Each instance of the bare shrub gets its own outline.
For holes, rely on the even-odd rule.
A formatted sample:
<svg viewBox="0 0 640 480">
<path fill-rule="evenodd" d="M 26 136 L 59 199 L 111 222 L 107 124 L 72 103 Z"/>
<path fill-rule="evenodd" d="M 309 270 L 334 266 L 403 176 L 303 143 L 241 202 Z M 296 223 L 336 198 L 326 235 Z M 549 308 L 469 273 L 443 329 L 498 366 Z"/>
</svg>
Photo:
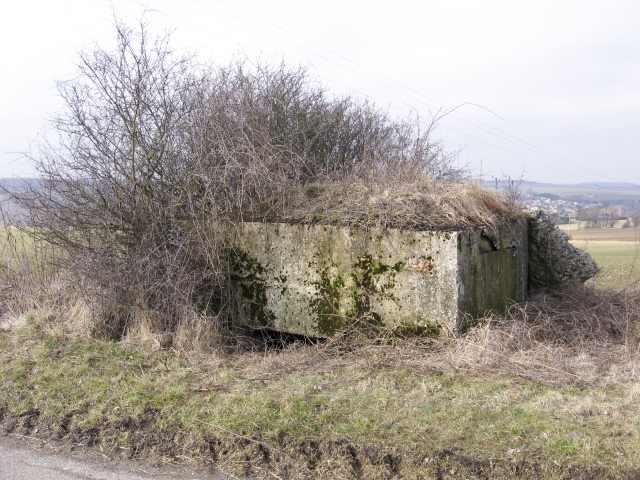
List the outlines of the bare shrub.
<svg viewBox="0 0 640 480">
<path fill-rule="evenodd" d="M 23 233 L 46 243 L 57 251 L 53 263 L 77 280 L 76 285 L 94 316 L 96 330 L 116 338 L 144 324 L 151 333 L 180 339 L 186 325 L 196 325 L 205 319 L 223 328 L 229 318 L 229 223 L 245 220 L 279 218 L 289 222 L 319 217 L 344 204 L 342 222 L 354 225 L 374 224 L 410 226 L 422 221 L 436 227 L 474 222 L 494 223 L 493 212 L 450 217 L 470 208 L 444 188 L 438 201 L 434 180 L 461 179 L 462 172 L 453 167 L 455 158 L 430 138 L 437 117 L 424 126 L 419 118 L 394 119 L 371 104 L 351 97 L 333 97 L 308 76 L 306 69 L 238 60 L 227 66 L 202 65 L 191 55 L 178 54 L 170 48 L 170 36 L 151 37 L 143 20 L 135 29 L 115 20 L 117 45 L 112 52 L 97 46 L 80 54 L 77 77 L 57 84 L 66 108 L 51 119 L 49 135 L 28 155 L 38 169 L 39 181 L 12 195 L 21 206 L 12 223 L 21 226 Z M 491 195 L 480 194 L 480 204 L 490 209 L 495 202 L 499 217 L 501 208 Z M 397 206 L 405 205 L 400 220 L 391 220 Z M 410 178 L 416 187 L 411 192 L 404 182 Z M 388 202 L 386 191 L 392 191 L 393 201 Z M 318 187 L 321 195 L 308 194 Z M 443 212 L 440 218 L 428 210 Z"/>
</svg>

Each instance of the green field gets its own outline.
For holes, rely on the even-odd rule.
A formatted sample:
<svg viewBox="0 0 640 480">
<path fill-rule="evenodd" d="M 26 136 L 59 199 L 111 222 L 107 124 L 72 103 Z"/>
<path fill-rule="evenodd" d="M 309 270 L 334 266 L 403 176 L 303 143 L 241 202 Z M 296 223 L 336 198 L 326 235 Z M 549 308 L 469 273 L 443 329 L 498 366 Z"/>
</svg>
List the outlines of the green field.
<svg viewBox="0 0 640 480">
<path fill-rule="evenodd" d="M 625 288 L 639 288 L 640 284 L 640 242 L 604 241 L 597 241 L 573 240 L 573 244 L 589 253 L 601 268 L 601 272 L 589 282 L 598 288 L 618 290 Z"/>
<path fill-rule="evenodd" d="M 638 288 L 640 284 L 640 228 L 621 228 L 622 223 L 618 222 L 616 228 L 585 228 L 578 223 L 573 223 L 566 225 L 559 225 L 559 228 L 567 232 L 573 245 L 586 251 L 593 257 L 601 269 L 597 277 L 588 282 L 600 289 L 613 290 L 618 290 L 626 288 Z"/>
</svg>

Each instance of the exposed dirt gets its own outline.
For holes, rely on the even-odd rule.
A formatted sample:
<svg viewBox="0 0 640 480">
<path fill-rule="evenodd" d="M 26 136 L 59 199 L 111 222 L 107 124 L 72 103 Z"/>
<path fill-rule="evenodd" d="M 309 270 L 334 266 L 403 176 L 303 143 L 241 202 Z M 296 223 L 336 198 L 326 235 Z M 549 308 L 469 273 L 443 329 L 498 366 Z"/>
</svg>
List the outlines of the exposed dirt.
<svg viewBox="0 0 640 480">
<path fill-rule="evenodd" d="M 73 415 L 54 421 L 43 417 L 38 410 L 32 409 L 16 415 L 0 412 L 0 433 L 20 435 L 55 442 L 58 447 L 73 452 L 92 453 L 115 460 L 123 458 L 151 461 L 156 465 L 182 464 L 214 471 L 219 468 L 239 477 L 295 479 L 399 479 L 403 478 L 466 479 L 470 478 L 487 479 L 515 478 L 520 479 L 544 479 L 548 478 L 592 480 L 607 478 L 640 479 L 640 468 L 614 473 L 601 467 L 549 465 L 543 462 L 500 459 L 480 459 L 471 457 L 455 447 L 439 451 L 423 451 L 418 444 L 412 451 L 399 452 L 389 447 L 355 445 L 346 439 L 330 441 L 318 438 L 290 438 L 262 439 L 258 433 L 248 438 L 221 432 L 221 435 L 202 438 L 179 431 L 165 431 L 158 427 L 159 412 L 149 411 L 138 418 L 129 418 L 117 424 L 106 423 L 84 430 L 75 425 Z"/>
</svg>

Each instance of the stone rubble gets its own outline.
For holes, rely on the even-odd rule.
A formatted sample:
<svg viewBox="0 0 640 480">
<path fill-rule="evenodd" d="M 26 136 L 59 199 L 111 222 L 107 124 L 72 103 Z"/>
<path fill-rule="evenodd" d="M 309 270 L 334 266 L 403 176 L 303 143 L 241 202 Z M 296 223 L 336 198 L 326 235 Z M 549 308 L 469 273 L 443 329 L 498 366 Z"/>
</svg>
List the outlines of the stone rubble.
<svg viewBox="0 0 640 480">
<path fill-rule="evenodd" d="M 588 253 L 572 245 L 569 241 L 569 236 L 555 225 L 547 214 L 541 210 L 529 218 L 529 288 L 558 288 L 577 281 L 584 282 L 598 273 L 600 270 L 596 263 Z"/>
</svg>

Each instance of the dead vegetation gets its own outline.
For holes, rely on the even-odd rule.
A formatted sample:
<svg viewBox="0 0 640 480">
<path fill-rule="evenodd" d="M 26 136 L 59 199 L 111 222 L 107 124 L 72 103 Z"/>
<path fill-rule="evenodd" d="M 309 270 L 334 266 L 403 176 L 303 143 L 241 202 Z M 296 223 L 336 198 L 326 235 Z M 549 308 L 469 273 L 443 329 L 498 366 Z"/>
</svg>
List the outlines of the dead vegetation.
<svg viewBox="0 0 640 480">
<path fill-rule="evenodd" d="M 18 225 L 23 235 L 50 245 L 62 277 L 73 278 L 75 290 L 95 319 L 94 330 L 108 337 L 123 338 L 132 330 L 148 331 L 166 345 L 202 337 L 207 330 L 222 331 L 231 322 L 230 241 L 228 225 L 246 220 L 324 223 L 362 227 L 435 228 L 446 229 L 496 225 L 522 214 L 512 201 L 465 182 L 465 170 L 457 167 L 457 152 L 447 152 L 432 134 L 444 112 L 437 112 L 429 119 L 395 118 L 368 102 L 349 96 L 334 96 L 309 76 L 308 70 L 240 59 L 226 66 L 203 64 L 194 56 L 173 51 L 168 36 L 152 38 L 143 22 L 134 29 L 116 20 L 116 48 L 108 51 L 97 46 L 79 55 L 77 77 L 57 84 L 64 108 L 51 119 L 47 133 L 27 156 L 37 168 L 38 181 L 24 182 L 23 189 L 8 192 L 19 206 L 5 224 Z M 196 328 L 193 335 L 185 332 L 188 327 Z"/>
<path fill-rule="evenodd" d="M 78 313 L 70 308 L 41 315 L 33 309 L 10 327 L 4 322 L 2 362 L 14 373 L 4 376 L 4 393 L 0 397 L 0 424 L 6 432 L 67 440 L 75 445 L 96 446 L 108 457 L 123 455 L 155 461 L 215 465 L 235 474 L 295 479 L 312 478 L 414 478 L 419 474 L 433 477 L 449 471 L 448 478 L 635 478 L 636 441 L 633 436 L 638 394 L 640 293 L 632 290 L 616 295 L 578 286 L 564 292 L 537 295 L 525 304 L 513 305 L 505 315 L 493 315 L 458 338 L 427 338 L 361 325 L 327 341 L 311 343 L 295 337 L 237 337 L 234 348 L 202 349 L 202 345 L 184 343 L 180 349 L 162 349 L 161 340 L 149 332 L 133 329 L 127 338 L 116 343 L 93 339 L 71 322 Z"/>
<path fill-rule="evenodd" d="M 268 211 L 264 214 L 250 216 L 246 219 L 292 223 L 328 224 L 361 228 L 393 228 L 425 230 L 476 228 L 480 226 L 494 228 L 525 216 L 519 205 L 500 194 L 486 189 L 472 182 L 441 181 L 418 176 L 413 172 L 407 175 L 396 172 L 392 175 L 382 174 L 374 178 L 348 177 L 299 187 L 294 189 L 284 211 Z"/>
<path fill-rule="evenodd" d="M 7 227 L 0 278 L 2 330 L 31 329 L 31 334 L 2 337 L 20 350 L 3 352 L 8 363 L 17 353 L 16 374 L 2 380 L 13 396 L 0 397 L 0 416 L 31 433 L 46 415 L 29 403 L 43 397 L 40 409 L 59 408 L 56 432 L 69 435 L 64 423 L 80 411 L 75 438 L 93 445 L 99 441 L 116 451 L 126 445 L 134 455 L 156 455 L 177 462 L 192 451 L 209 461 L 236 465 L 241 473 L 288 474 L 290 478 L 389 478 L 419 471 L 441 476 L 454 467 L 459 477 L 523 473 L 533 478 L 541 473 L 536 465 L 517 458 L 515 446 L 504 459 L 468 457 L 448 448 L 451 435 L 419 452 L 414 445 L 434 433 L 410 417 L 425 415 L 425 400 L 449 388 L 438 378 L 452 374 L 481 380 L 462 391 L 470 397 L 485 379 L 523 379 L 539 385 L 592 387 L 630 385 L 629 402 L 637 397 L 636 377 L 640 369 L 640 292 L 629 289 L 616 294 L 579 286 L 551 294 L 542 292 L 500 314 L 493 314 L 457 338 L 425 338 L 377 328 L 362 319 L 337 337 L 317 343 L 288 338 L 229 335 L 227 240 L 221 223 L 240 220 L 321 223 L 359 227 L 440 228 L 494 227 L 523 214 L 510 200 L 461 180 L 452 157 L 428 137 L 435 123 L 422 127 L 414 119 L 395 121 L 369 105 L 349 98 L 335 99 L 309 81 L 304 71 L 262 66 L 254 70 L 241 63 L 216 70 L 192 70 L 192 59 L 175 58 L 163 39 L 149 45 L 145 36 L 118 24 L 119 50 L 83 56 L 85 80 L 60 85 L 69 110 L 56 120 L 63 150 L 47 145 L 37 158 L 44 181 L 20 198 L 26 216 L 20 231 Z M 85 375 L 101 373 L 90 382 L 56 383 L 49 398 L 37 370 L 48 368 L 43 359 L 68 360 Z M 130 393 L 115 389 L 105 401 L 106 381 L 122 381 L 123 371 L 140 382 Z M 103 84 L 118 89 L 125 104 L 103 104 L 110 90 L 93 95 Z M 397 451 L 380 445 L 381 433 L 407 443 Z M 48 350 L 47 342 L 33 349 L 42 333 L 61 344 Z M 571 479 L 568 456 L 565 465 L 547 471 Z M 67 371 L 41 377 L 58 382 L 68 381 Z M 578 475 L 602 474 L 597 466 L 577 469 Z M 455 402 L 455 395 L 437 397 L 442 405 Z M 169 433 L 156 424 L 171 417 Z M 225 401 L 218 418 L 210 410 Z M 131 55 L 147 44 L 146 56 Z M 18 397 L 25 410 L 12 411 Z M 370 413 L 364 427 L 357 417 Z M 133 349 L 141 346 L 146 353 L 135 356 Z M 386 419 L 397 410 L 403 418 Z M 305 425 L 296 415 L 317 423 Z M 474 404 L 478 417 L 486 410 Z M 450 418 L 445 410 L 437 423 Z M 107 357 L 117 351 L 113 366 Z M 460 416 L 471 407 L 461 404 Z"/>
<path fill-rule="evenodd" d="M 604 385 L 621 381 L 634 380 L 640 368 L 640 352 L 638 345 L 640 338 L 640 292 L 633 291 L 620 294 L 600 291 L 579 284 L 562 292 L 534 294 L 525 304 L 514 304 L 503 315 L 493 314 L 459 338 L 444 341 L 427 360 L 432 369 L 436 365 L 441 369 L 493 375 L 512 375 L 548 383 L 582 383 Z"/>
<path fill-rule="evenodd" d="M 605 385 L 635 380 L 640 370 L 640 291 L 634 290 L 621 293 L 602 292 L 587 286 L 577 285 L 561 292 L 535 294 L 524 304 L 514 304 L 503 314 L 493 314 L 479 321 L 477 325 L 459 337 L 443 338 L 425 338 L 413 335 L 408 336 L 392 330 L 373 330 L 370 325 L 355 325 L 340 336 L 299 352 L 266 356 L 255 354 L 255 371 L 287 372 L 287 368 L 312 368 L 322 357 L 324 368 L 333 368 L 332 362 L 366 362 L 372 369 L 390 367 L 405 367 L 416 371 L 449 373 L 454 372 L 493 376 L 498 375 L 515 376 L 550 384 L 580 384 Z M 288 356 L 302 356 L 294 360 Z M 309 354 L 308 362 L 303 360 Z M 278 362 L 270 366 L 269 362 Z"/>
<path fill-rule="evenodd" d="M 424 338 L 372 325 L 364 318 L 349 323 L 350 327 L 335 337 L 312 345 L 299 343 L 300 337 L 275 334 L 266 337 L 248 336 L 222 328 L 218 319 L 192 313 L 181 315 L 173 329 L 166 332 L 157 313 L 147 309 L 134 309 L 132 323 L 125 336 L 116 338 L 134 345 L 143 344 L 152 350 L 169 348 L 197 356 L 218 355 L 227 352 L 240 352 L 234 361 L 250 370 L 285 373 L 291 369 L 311 368 L 319 362 L 326 367 L 332 362 L 370 362 L 372 368 L 392 365 L 427 371 L 458 372 L 494 375 L 513 375 L 549 383 L 589 383 L 598 385 L 633 379 L 640 369 L 640 291 L 632 287 L 615 291 L 603 291 L 577 283 L 560 291 L 535 293 L 524 303 L 511 305 L 503 315 L 495 313 L 483 319 L 463 335 L 451 338 Z M 95 309 L 84 300 L 84 287 L 66 269 L 57 267 L 50 257 L 50 245 L 37 243 L 10 226 L 4 229 L 2 248 L 3 267 L 0 276 L 2 317 L 4 326 L 24 324 L 26 318 L 51 334 L 88 337 L 102 335 L 106 329 L 99 324 L 110 320 L 109 312 Z M 466 184 L 449 184 L 452 209 L 466 204 L 455 191 L 469 192 L 485 195 L 485 191 Z"/>
<path fill-rule="evenodd" d="M 7 241 L 4 256 L 12 258 L 0 276 L 3 307 L 0 362 L 5 370 L 0 391 L 0 425 L 4 432 L 61 440 L 91 448 L 111 457 L 123 455 L 165 463 L 213 464 L 235 474 L 295 479 L 316 478 L 430 478 L 449 472 L 448 478 L 633 478 L 636 453 L 640 448 L 633 439 L 638 394 L 640 291 L 604 292 L 580 285 L 553 293 L 538 292 L 525 303 L 512 305 L 505 314 L 493 314 L 456 338 L 427 338 L 379 328 L 363 319 L 337 337 L 312 343 L 299 337 L 240 335 L 230 336 L 201 317 L 175 329 L 168 339 L 146 310 L 136 312 L 136 325 L 121 339 L 107 341 L 95 327 L 95 313 L 75 295 L 75 283 L 51 263 L 44 268 L 18 252 L 35 248 L 14 238 Z"/>
</svg>

